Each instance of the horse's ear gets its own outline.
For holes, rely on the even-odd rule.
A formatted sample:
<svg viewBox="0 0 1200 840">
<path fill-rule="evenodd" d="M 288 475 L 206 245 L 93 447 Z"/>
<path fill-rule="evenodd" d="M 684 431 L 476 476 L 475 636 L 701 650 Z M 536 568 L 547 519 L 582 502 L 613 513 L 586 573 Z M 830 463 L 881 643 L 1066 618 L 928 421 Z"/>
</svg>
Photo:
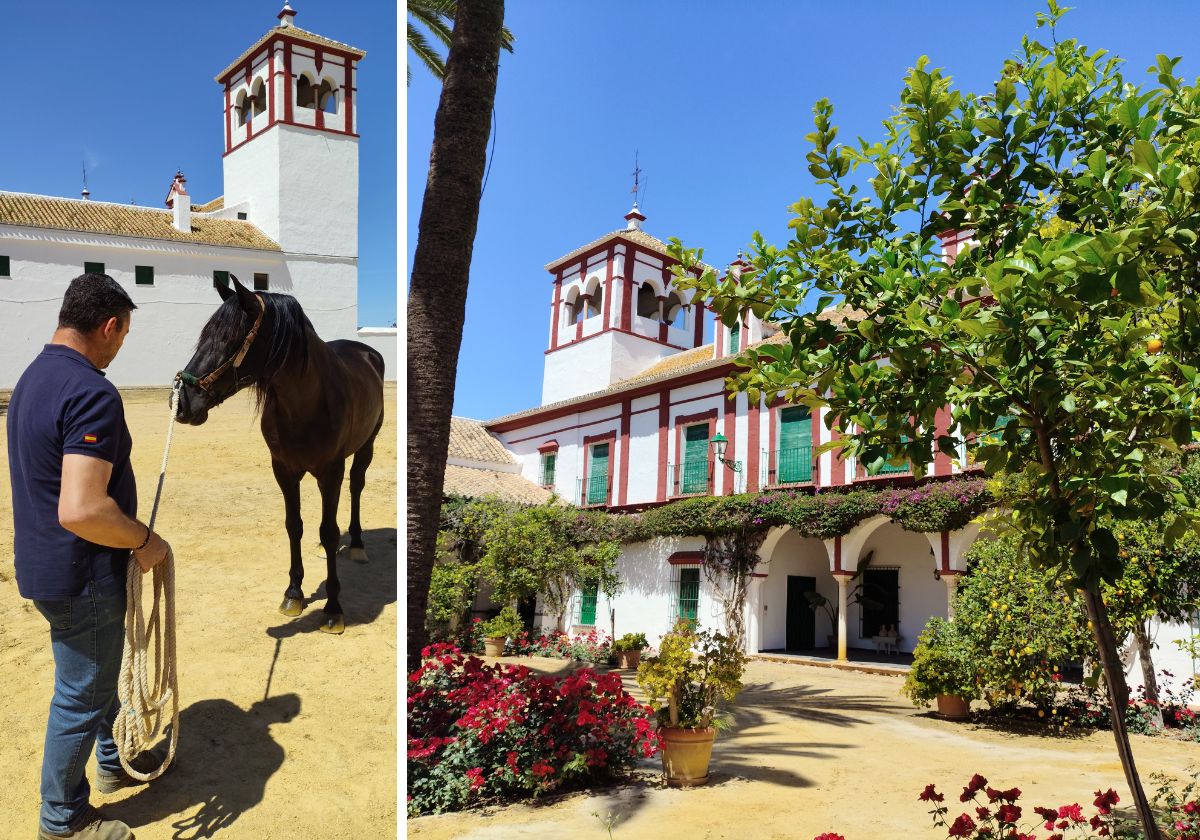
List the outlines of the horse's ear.
<svg viewBox="0 0 1200 840">
<path fill-rule="evenodd" d="M 216 287 L 219 295 L 223 301 L 225 301 L 235 294 L 235 291 L 227 285 L 216 284 Z"/>
<path fill-rule="evenodd" d="M 260 307 L 258 300 L 254 293 L 241 284 L 236 277 L 231 272 L 230 277 L 232 289 L 229 294 L 236 293 L 241 307 L 247 312 L 255 314 L 259 311 Z"/>
</svg>

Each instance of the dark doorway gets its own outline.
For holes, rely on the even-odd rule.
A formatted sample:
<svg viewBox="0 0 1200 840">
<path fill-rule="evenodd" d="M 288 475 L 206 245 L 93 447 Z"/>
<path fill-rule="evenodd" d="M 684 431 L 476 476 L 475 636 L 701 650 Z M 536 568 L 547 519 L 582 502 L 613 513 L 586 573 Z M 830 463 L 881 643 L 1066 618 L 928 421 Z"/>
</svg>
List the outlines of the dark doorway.
<svg viewBox="0 0 1200 840">
<path fill-rule="evenodd" d="M 896 627 L 898 623 L 899 592 L 898 569 L 868 569 L 863 572 L 862 596 L 862 631 L 861 638 L 868 639 L 879 634 L 884 626 Z"/>
<path fill-rule="evenodd" d="M 518 606 L 518 614 L 526 630 L 532 631 L 534 626 L 536 598 L 528 598 L 519 601 Z"/>
<path fill-rule="evenodd" d="M 788 575 L 787 581 L 786 638 L 785 645 L 787 650 L 809 650 L 815 648 L 815 613 L 805 596 L 806 592 L 811 593 L 816 591 L 816 579 L 813 577 Z"/>
</svg>

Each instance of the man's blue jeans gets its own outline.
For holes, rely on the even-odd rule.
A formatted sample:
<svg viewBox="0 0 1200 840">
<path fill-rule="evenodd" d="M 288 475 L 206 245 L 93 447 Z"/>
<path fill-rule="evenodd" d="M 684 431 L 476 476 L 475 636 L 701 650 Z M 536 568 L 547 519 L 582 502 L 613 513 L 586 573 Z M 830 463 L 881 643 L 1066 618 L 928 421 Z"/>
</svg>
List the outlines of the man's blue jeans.
<svg viewBox="0 0 1200 840">
<path fill-rule="evenodd" d="M 55 663 L 55 686 L 48 719 L 41 778 L 41 827 L 55 833 L 67 833 L 88 805 L 90 788 L 84 771 L 94 744 L 100 769 L 115 772 L 121 769 L 112 731 L 119 705 L 117 686 L 123 648 L 126 595 L 122 584 L 116 582 L 104 588 L 92 584 L 80 597 L 33 602 L 50 624 L 52 650 Z"/>
</svg>

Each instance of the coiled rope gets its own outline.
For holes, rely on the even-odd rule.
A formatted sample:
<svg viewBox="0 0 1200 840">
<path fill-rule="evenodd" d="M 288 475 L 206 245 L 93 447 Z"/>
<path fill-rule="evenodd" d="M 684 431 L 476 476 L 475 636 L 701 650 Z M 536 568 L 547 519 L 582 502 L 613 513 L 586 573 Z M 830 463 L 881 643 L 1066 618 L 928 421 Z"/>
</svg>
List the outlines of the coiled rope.
<svg viewBox="0 0 1200 840">
<path fill-rule="evenodd" d="M 152 569 L 153 600 L 148 621 L 144 619 L 142 599 L 143 574 L 132 554 L 128 562 L 126 629 L 118 688 L 121 708 L 114 723 L 113 732 L 122 767 L 132 777 L 141 781 L 150 781 L 160 776 L 170 765 L 175 755 L 179 731 L 179 712 L 176 656 L 174 559 L 169 549 L 166 558 Z M 169 747 L 163 765 L 145 774 L 131 766 L 132 759 L 155 743 L 162 734 L 167 703 L 171 706 Z M 175 380 L 170 400 L 171 416 L 149 526 L 153 530 L 166 472 L 182 382 Z M 149 664 L 153 661 L 153 684 L 148 680 Z M 150 651 L 150 636 L 154 638 L 154 656 Z"/>
</svg>

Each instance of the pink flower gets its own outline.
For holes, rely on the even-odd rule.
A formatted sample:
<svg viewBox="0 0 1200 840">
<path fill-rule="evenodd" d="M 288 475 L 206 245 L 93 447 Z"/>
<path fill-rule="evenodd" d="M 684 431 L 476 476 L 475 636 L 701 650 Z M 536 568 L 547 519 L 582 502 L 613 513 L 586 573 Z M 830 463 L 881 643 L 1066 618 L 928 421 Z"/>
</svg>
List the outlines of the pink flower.
<svg viewBox="0 0 1200 840">
<path fill-rule="evenodd" d="M 482 788 L 485 784 L 482 769 L 477 767 L 466 770 L 466 776 L 470 781 L 470 787 L 472 791 Z"/>
</svg>

